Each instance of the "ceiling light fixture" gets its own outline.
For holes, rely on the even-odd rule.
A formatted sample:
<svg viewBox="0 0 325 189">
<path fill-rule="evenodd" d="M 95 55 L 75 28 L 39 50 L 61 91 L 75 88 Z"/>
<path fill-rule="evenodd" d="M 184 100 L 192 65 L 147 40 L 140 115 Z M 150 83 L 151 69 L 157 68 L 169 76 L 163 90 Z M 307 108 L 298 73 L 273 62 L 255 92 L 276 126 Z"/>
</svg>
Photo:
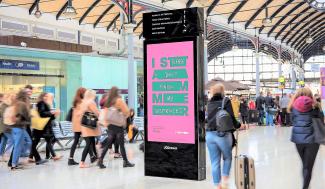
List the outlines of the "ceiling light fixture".
<svg viewBox="0 0 325 189">
<path fill-rule="evenodd" d="M 36 18 L 40 18 L 42 15 L 41 11 L 39 9 L 39 4 L 36 5 L 36 10 L 34 14 L 34 15 Z"/>
<path fill-rule="evenodd" d="M 265 12 L 265 17 L 262 21 L 263 25 L 267 26 L 268 25 L 272 24 L 272 21 L 268 14 L 268 7 L 266 7 Z"/>
<path fill-rule="evenodd" d="M 65 16 L 68 18 L 72 18 L 76 16 L 77 14 L 76 10 L 73 6 L 72 4 L 72 0 L 68 0 L 68 2 L 67 0 L 68 4 L 63 14 Z"/>
<path fill-rule="evenodd" d="M 313 39 L 310 33 L 310 28 L 308 31 L 308 37 L 306 39 L 306 43 L 311 44 L 313 41 Z"/>
</svg>

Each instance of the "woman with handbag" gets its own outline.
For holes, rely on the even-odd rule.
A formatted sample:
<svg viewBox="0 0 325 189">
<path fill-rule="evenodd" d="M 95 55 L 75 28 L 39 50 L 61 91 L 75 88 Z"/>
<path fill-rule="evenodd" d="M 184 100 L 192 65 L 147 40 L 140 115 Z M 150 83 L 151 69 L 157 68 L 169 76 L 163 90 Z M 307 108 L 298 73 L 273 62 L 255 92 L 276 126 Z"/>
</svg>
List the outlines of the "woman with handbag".
<svg viewBox="0 0 325 189">
<path fill-rule="evenodd" d="M 315 102 L 311 90 L 307 88 L 300 88 L 293 97 L 290 102 L 288 106 L 288 112 L 290 112 L 292 116 L 292 122 L 293 128 L 292 130 L 291 141 L 296 144 L 297 150 L 302 162 L 303 168 L 302 170 L 303 174 L 303 189 L 308 189 L 311 180 L 313 167 L 317 154 L 319 150 L 320 144 L 315 142 L 313 124 L 313 118 L 316 118 L 319 114 L 319 110 L 317 106 L 315 108 Z"/>
<path fill-rule="evenodd" d="M 43 130 L 33 129 L 32 134 L 32 150 L 31 154 L 29 158 L 31 159 L 34 156 L 36 165 L 39 165 L 47 162 L 47 160 L 42 160 L 37 150 L 37 146 L 39 143 L 41 138 L 44 138 L 46 142 L 46 148 L 50 153 L 54 161 L 60 160 L 63 156 L 57 156 L 53 148 L 52 140 L 54 136 L 54 134 L 52 128 L 55 123 L 54 122 L 56 118 L 60 113 L 60 111 L 59 110 L 51 111 L 50 106 L 53 100 L 53 96 L 51 94 L 47 93 L 42 93 L 38 98 L 37 108 L 37 112 L 38 112 L 40 117 L 43 118 L 49 118 L 49 120 L 46 124 Z"/>
<path fill-rule="evenodd" d="M 97 155 L 95 145 L 95 138 L 101 135 L 101 131 L 99 127 L 97 124 L 100 111 L 98 109 L 95 102 L 96 94 L 97 93 L 93 90 L 87 90 L 84 95 L 84 99 L 83 99 L 81 104 L 80 105 L 82 113 L 81 124 L 81 129 L 82 137 L 86 140 L 86 144 L 82 153 L 82 156 L 81 161 L 79 165 L 80 168 L 87 168 L 89 167 L 85 164 L 85 160 L 86 158 L 88 153 L 93 154 L 93 156 L 91 156 L 91 161 L 92 163 L 96 161 L 97 159 Z"/>
<path fill-rule="evenodd" d="M 103 169 L 107 167 L 103 164 L 103 160 L 108 150 L 110 145 L 113 143 L 114 139 L 117 140 L 117 141 L 120 146 L 121 153 L 123 158 L 123 167 L 134 167 L 134 164 L 130 163 L 127 158 L 126 152 L 124 144 L 124 129 L 126 126 L 126 118 L 129 117 L 129 111 L 128 107 L 121 97 L 119 93 L 119 91 L 117 87 L 112 87 L 110 91 L 109 90 L 109 95 L 107 100 L 106 102 L 106 106 L 108 109 L 108 113 L 107 117 L 109 125 L 108 126 L 108 136 L 107 141 L 108 141 L 104 148 L 100 158 L 99 157 L 98 164 L 99 168 Z"/>
</svg>

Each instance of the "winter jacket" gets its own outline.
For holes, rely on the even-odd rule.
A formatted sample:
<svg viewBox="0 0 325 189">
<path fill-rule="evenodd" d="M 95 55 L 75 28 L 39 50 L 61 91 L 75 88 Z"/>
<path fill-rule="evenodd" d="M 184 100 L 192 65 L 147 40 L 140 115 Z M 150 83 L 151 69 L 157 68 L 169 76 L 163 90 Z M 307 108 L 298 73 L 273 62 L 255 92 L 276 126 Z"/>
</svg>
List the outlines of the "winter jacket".
<svg viewBox="0 0 325 189">
<path fill-rule="evenodd" d="M 248 117 L 249 115 L 249 111 L 248 113 L 249 109 L 246 101 L 241 101 L 239 111 L 241 115 L 241 116 Z"/>
<path fill-rule="evenodd" d="M 258 96 L 256 100 L 256 109 L 259 110 L 264 110 L 264 108 L 265 100 L 263 96 Z"/>
<path fill-rule="evenodd" d="M 31 118 L 29 106 L 26 103 L 19 101 L 14 104 L 15 108 L 15 112 L 16 122 L 12 127 L 20 128 L 24 128 L 28 127 L 31 123 Z"/>
<path fill-rule="evenodd" d="M 55 124 L 52 122 L 55 120 L 55 116 L 51 113 L 51 110 L 48 104 L 47 104 L 43 101 L 41 101 L 37 103 L 37 109 L 40 116 L 40 117 L 45 118 L 50 118 L 50 119 L 44 128 L 43 131 L 36 131 L 40 133 L 41 133 L 45 136 L 50 137 L 54 136 L 52 128 Z"/>
<path fill-rule="evenodd" d="M 313 108 L 313 99 L 309 97 L 305 96 L 300 96 L 294 101 L 292 111 L 292 122 L 293 126 L 291 138 L 291 141 L 297 144 L 310 144 L 314 143 L 313 129 L 312 124 L 312 118 L 314 117 L 318 117 L 318 113 L 316 113 L 320 110 L 314 109 Z"/>
<path fill-rule="evenodd" d="M 208 109 L 207 107 L 208 113 L 208 120 L 207 131 L 216 131 L 216 113 L 221 109 L 222 105 L 223 96 L 220 94 L 216 94 L 216 95 L 212 97 L 208 103 Z M 240 123 L 235 118 L 230 99 L 227 98 L 225 102 L 224 108 L 230 115 L 233 121 L 234 126 L 238 128 L 240 127 Z"/>
</svg>

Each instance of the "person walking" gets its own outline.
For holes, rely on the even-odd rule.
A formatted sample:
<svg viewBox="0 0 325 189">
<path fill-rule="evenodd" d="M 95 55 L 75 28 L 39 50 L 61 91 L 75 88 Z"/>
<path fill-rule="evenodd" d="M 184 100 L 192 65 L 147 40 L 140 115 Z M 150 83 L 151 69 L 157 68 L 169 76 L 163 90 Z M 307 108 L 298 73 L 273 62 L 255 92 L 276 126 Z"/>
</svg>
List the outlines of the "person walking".
<svg viewBox="0 0 325 189">
<path fill-rule="evenodd" d="M 56 118 L 60 113 L 60 111 L 56 110 L 55 111 L 51 111 L 50 106 L 53 100 L 53 96 L 51 94 L 47 93 L 43 93 L 38 97 L 38 101 L 36 106 L 39 114 L 41 118 L 49 118 L 49 120 L 45 126 L 43 130 L 39 130 L 35 129 L 32 132 L 32 152 L 29 158 L 30 158 L 34 157 L 36 165 L 39 165 L 47 162 L 47 160 L 42 160 L 37 150 L 37 147 L 39 143 L 41 138 L 44 138 L 46 142 L 46 148 L 50 153 L 55 161 L 59 160 L 63 157 L 56 155 L 56 154 L 53 148 L 52 139 L 54 134 L 52 128 L 54 124 L 54 122 Z"/>
<path fill-rule="evenodd" d="M 266 111 L 265 109 L 266 117 L 266 126 L 274 126 L 274 123 L 273 116 L 275 112 L 273 112 L 274 106 L 274 101 L 272 97 L 271 92 L 268 92 L 266 97 L 265 98 L 265 103 Z"/>
<path fill-rule="evenodd" d="M 11 170 L 15 170 L 23 168 L 18 165 L 19 159 L 21 155 L 23 146 L 25 141 L 25 146 L 30 149 L 31 143 L 32 145 L 29 135 L 26 130 L 26 127 L 30 125 L 31 121 L 31 119 L 29 107 L 29 100 L 27 94 L 27 93 L 22 90 L 20 90 L 17 95 L 15 101 L 8 107 L 6 109 L 4 113 L 4 124 L 10 126 L 11 128 L 12 138 L 14 146 L 9 160 L 8 162 L 8 166 L 11 167 Z"/>
<path fill-rule="evenodd" d="M 213 181 L 217 188 L 218 189 L 224 188 L 223 189 L 227 188 L 230 171 L 231 167 L 232 159 L 232 148 L 235 143 L 233 131 L 225 132 L 218 131 L 216 128 L 216 113 L 221 109 L 223 101 L 225 97 L 224 109 L 228 112 L 232 119 L 233 123 L 236 128 L 240 128 L 240 124 L 235 117 L 230 100 L 224 96 L 224 86 L 221 84 L 217 84 L 212 86 L 210 90 L 212 97 L 208 103 L 208 120 L 206 137 L 206 141 L 210 157 L 212 167 L 212 171 Z M 221 156 L 223 159 L 223 167 L 221 170 Z"/>
<path fill-rule="evenodd" d="M 102 169 L 106 168 L 106 167 L 103 163 L 104 158 L 108 150 L 110 145 L 113 143 L 114 139 L 117 140 L 118 143 L 120 147 L 122 158 L 123 156 L 123 167 L 134 167 L 135 165 L 129 162 L 127 156 L 124 143 L 124 127 L 126 127 L 126 125 L 116 125 L 109 123 L 108 128 L 108 133 L 107 144 L 105 144 L 103 151 L 98 161 L 98 167 Z M 112 87 L 109 93 L 108 98 L 106 104 L 106 108 L 112 109 L 116 109 L 116 111 L 120 111 L 125 116 L 125 120 L 130 115 L 128 107 L 124 101 L 122 99 L 119 93 L 119 89 L 116 87 Z"/>
<path fill-rule="evenodd" d="M 247 102 L 248 101 L 244 98 L 242 98 L 240 104 L 239 113 L 240 111 L 241 120 L 244 127 L 244 129 L 249 129 L 249 121 L 248 123 L 249 110 Z"/>
<path fill-rule="evenodd" d="M 98 125 L 95 129 L 93 129 L 89 128 L 84 125 L 81 124 L 81 129 L 82 137 L 86 140 L 86 144 L 82 153 L 82 156 L 81 161 L 79 165 L 80 168 L 88 168 L 88 167 L 85 163 L 86 158 L 88 153 L 94 155 L 90 157 L 91 159 L 91 163 L 94 163 L 97 159 L 97 155 L 95 145 L 95 137 L 97 137 L 101 135 L 101 131 Z M 83 99 L 81 104 L 80 104 L 82 115 L 87 112 L 94 114 L 97 118 L 99 117 L 99 113 L 100 113 L 95 103 L 96 93 L 94 90 L 87 90 L 84 95 L 84 99 Z"/>
<path fill-rule="evenodd" d="M 290 99 L 286 93 L 285 92 L 283 96 L 280 100 L 281 117 L 282 125 L 283 126 L 291 126 L 289 125 L 290 123 L 290 117 L 287 111 L 288 106 L 290 101 Z"/>
<path fill-rule="evenodd" d="M 264 124 L 264 112 L 265 100 L 263 94 L 263 92 L 260 92 L 260 94 L 256 99 L 256 108 L 258 111 L 258 117 L 259 115 L 258 121 L 258 125 L 261 126 Z"/>
<path fill-rule="evenodd" d="M 5 161 L 4 154 L 5 154 L 7 143 L 8 145 L 8 149 L 10 149 L 11 148 L 13 143 L 12 142 L 11 128 L 8 125 L 4 124 L 4 113 L 7 108 L 12 105 L 15 100 L 16 96 L 14 93 L 8 93 L 4 95 L 3 100 L 3 101 L 0 106 L 0 132 L 1 136 L 0 149 L 0 161 Z"/>
<path fill-rule="evenodd" d="M 137 135 L 139 131 L 137 127 L 133 124 L 135 115 L 134 109 L 130 109 L 130 115 L 127 119 L 127 123 L 126 132 L 128 133 L 129 139 L 129 143 L 133 143 L 136 135 Z"/>
<path fill-rule="evenodd" d="M 291 141 L 296 144 L 297 151 L 302 162 L 303 184 L 303 189 L 308 189 L 312 176 L 312 172 L 314 164 L 320 145 L 314 142 L 314 132 L 312 124 L 312 117 L 318 117 L 320 114 L 319 108 L 312 106 L 316 104 L 313 98 L 311 90 L 305 87 L 298 89 L 296 93 L 292 98 L 288 106 L 288 112 L 291 112 L 292 116 L 292 125 L 293 125 L 291 137 Z"/>
<path fill-rule="evenodd" d="M 82 87 L 80 87 L 76 92 L 73 102 L 72 109 L 72 129 L 74 133 L 74 140 L 70 150 L 70 155 L 68 161 L 68 165 L 70 166 L 75 165 L 79 165 L 79 163 L 74 160 L 74 157 L 75 151 L 78 145 L 81 135 L 81 125 L 82 113 L 81 104 L 84 97 L 84 95 L 86 91 L 86 89 Z M 92 156 L 94 155 L 92 154 L 91 154 Z"/>
</svg>

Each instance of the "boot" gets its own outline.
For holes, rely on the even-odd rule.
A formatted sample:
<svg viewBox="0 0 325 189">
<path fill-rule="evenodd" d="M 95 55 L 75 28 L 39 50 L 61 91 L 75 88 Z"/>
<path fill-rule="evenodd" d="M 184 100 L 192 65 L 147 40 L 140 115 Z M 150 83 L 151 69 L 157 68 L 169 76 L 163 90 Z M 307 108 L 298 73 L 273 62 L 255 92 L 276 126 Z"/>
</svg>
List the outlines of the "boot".
<svg viewBox="0 0 325 189">
<path fill-rule="evenodd" d="M 125 168 L 129 167 L 133 167 L 136 165 L 132 163 L 131 163 L 128 161 L 123 161 L 123 167 Z"/>
<path fill-rule="evenodd" d="M 103 164 L 103 160 L 101 159 L 99 159 L 97 165 L 100 169 L 104 169 L 107 167 Z"/>
<path fill-rule="evenodd" d="M 74 159 L 70 159 L 69 158 L 68 163 L 69 166 L 78 165 L 79 163 L 74 161 Z"/>
</svg>

